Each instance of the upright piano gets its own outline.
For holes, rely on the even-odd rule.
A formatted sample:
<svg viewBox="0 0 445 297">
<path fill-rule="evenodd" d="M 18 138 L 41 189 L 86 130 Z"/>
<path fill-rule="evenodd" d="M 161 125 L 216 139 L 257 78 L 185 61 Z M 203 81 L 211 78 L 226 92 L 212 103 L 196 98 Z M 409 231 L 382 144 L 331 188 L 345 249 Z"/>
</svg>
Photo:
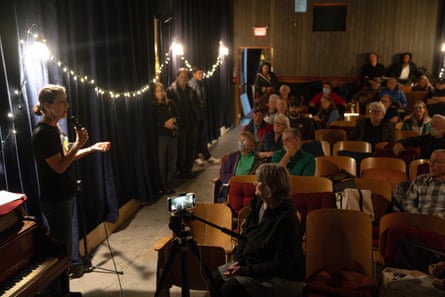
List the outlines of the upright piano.
<svg viewBox="0 0 445 297">
<path fill-rule="evenodd" d="M 41 225 L 37 223 L 34 219 L 25 217 L 23 207 L 18 207 L 8 213 L 0 216 L 0 296 L 17 296 L 22 297 L 38 295 L 41 291 L 58 278 L 63 285 L 64 290 L 61 294 L 69 294 L 69 287 L 68 270 L 70 266 L 70 260 L 66 253 L 64 245 L 56 241 L 46 234 Z"/>
</svg>

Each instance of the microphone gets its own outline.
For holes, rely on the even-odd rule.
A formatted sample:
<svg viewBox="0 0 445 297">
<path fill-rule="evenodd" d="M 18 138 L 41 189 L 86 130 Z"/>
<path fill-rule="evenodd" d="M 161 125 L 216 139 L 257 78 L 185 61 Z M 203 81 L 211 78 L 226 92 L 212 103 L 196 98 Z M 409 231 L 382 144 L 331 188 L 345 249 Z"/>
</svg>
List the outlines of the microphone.
<svg viewBox="0 0 445 297">
<path fill-rule="evenodd" d="M 83 125 L 78 122 L 80 121 L 78 121 L 76 116 L 71 116 L 71 121 L 76 128 L 76 129 L 80 131 L 83 127 Z"/>
</svg>

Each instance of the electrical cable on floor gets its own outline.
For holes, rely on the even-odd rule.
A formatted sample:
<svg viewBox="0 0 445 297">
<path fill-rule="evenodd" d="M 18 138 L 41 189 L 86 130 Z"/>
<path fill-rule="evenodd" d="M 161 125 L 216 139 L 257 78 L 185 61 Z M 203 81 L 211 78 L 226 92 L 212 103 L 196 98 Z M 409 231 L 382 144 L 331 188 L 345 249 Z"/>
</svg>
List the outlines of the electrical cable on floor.
<svg viewBox="0 0 445 297">
<path fill-rule="evenodd" d="M 104 221 L 102 223 L 104 227 L 107 245 L 108 248 L 110 253 L 113 265 L 114 270 L 117 271 L 117 266 L 114 255 L 109 239 L 109 235 L 108 230 Z M 120 275 L 122 273 L 116 273 L 117 278 L 119 286 L 120 296 L 120 297 L 124 297 L 124 294 L 121 280 Z"/>
</svg>

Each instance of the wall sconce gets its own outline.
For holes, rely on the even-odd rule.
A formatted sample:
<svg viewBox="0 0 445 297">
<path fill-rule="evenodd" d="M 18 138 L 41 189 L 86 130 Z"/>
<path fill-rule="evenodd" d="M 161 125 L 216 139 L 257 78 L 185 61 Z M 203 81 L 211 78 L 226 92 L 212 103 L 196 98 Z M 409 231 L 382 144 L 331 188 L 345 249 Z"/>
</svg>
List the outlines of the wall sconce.
<svg viewBox="0 0 445 297">
<path fill-rule="evenodd" d="M 265 25 L 267 26 L 254 26 L 252 27 L 254 36 L 258 38 L 262 38 L 266 36 L 267 36 L 268 31 L 269 27 L 269 25 Z"/>
</svg>

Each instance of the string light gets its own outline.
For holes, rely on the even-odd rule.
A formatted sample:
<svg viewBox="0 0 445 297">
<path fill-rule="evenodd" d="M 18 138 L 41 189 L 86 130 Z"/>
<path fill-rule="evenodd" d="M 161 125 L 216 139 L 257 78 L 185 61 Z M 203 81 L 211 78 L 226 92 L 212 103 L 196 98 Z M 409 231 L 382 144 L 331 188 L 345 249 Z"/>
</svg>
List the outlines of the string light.
<svg viewBox="0 0 445 297">
<path fill-rule="evenodd" d="M 38 46 L 39 51 L 34 50 L 32 51 L 33 55 L 29 54 L 29 56 L 35 58 L 38 54 L 41 60 L 45 62 L 48 61 L 54 62 L 60 70 L 75 81 L 93 86 L 97 94 L 103 95 L 107 95 L 111 98 L 130 98 L 139 96 L 149 91 L 149 84 L 144 85 L 137 89 L 125 91 L 119 91 L 102 88 L 96 84 L 95 80 L 82 73 L 79 73 L 55 57 L 47 46 L 46 41 L 42 36 L 37 33 L 37 25 L 33 24 L 27 31 L 27 34 L 32 36 L 35 40 L 31 47 Z M 151 81 L 154 82 L 158 81 L 165 68 L 171 61 L 172 57 L 179 57 L 189 71 L 193 70 L 191 64 L 185 56 L 184 53 L 184 47 L 179 43 L 174 40 L 168 51 L 164 56 L 164 60 L 154 77 Z M 223 44 L 221 40 L 219 43 L 219 50 L 216 62 L 208 71 L 204 73 L 204 78 L 209 78 L 213 76 L 215 72 L 222 63 L 224 56 L 228 55 L 228 49 Z M 22 40 L 20 40 L 21 45 L 26 43 Z"/>
</svg>

